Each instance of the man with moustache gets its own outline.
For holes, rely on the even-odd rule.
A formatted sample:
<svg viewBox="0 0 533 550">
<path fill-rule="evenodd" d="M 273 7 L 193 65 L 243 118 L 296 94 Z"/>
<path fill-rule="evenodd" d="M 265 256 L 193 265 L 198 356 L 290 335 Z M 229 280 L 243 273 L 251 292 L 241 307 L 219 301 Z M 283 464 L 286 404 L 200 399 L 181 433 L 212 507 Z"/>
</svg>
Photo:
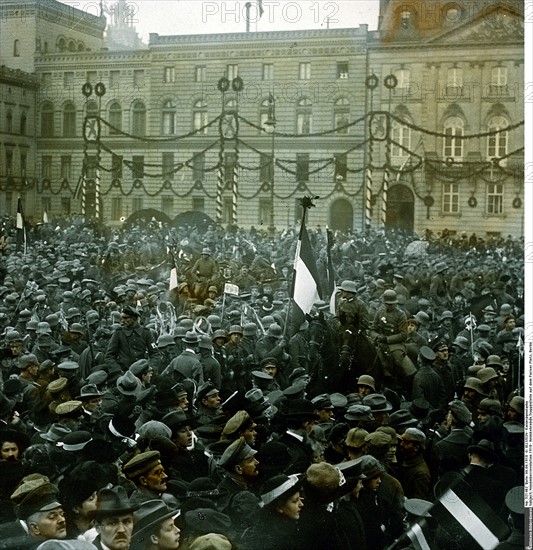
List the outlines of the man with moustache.
<svg viewBox="0 0 533 550">
<path fill-rule="evenodd" d="M 97 507 L 95 514 L 95 525 L 98 535 L 92 543 L 98 550 L 129 550 L 134 524 L 134 516 L 133 512 L 138 509 L 138 506 L 131 503 L 124 488 L 120 486 L 101 489 L 98 494 Z"/>
<path fill-rule="evenodd" d="M 136 455 L 122 467 L 123 472 L 127 478 L 134 482 L 137 488 L 131 495 L 131 502 L 135 504 L 159 498 L 167 488 L 167 481 L 168 477 L 162 464 L 160 458 L 160 452 L 150 450 Z"/>
</svg>

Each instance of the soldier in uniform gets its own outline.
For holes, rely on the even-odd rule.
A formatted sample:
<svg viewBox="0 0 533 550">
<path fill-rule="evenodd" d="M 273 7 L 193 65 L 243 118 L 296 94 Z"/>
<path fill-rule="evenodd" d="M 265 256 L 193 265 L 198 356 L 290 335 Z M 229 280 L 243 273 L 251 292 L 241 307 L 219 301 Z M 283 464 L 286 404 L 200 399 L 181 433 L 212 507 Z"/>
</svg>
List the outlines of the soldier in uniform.
<svg viewBox="0 0 533 550">
<path fill-rule="evenodd" d="M 415 373 L 416 369 L 411 360 L 406 354 L 405 342 L 407 338 L 407 319 L 406 314 L 397 307 L 397 296 L 395 290 L 386 290 L 382 296 L 383 305 L 377 311 L 371 326 L 371 336 L 378 346 L 384 367 L 384 376 L 402 386 L 404 390 L 410 390 L 412 377 Z"/>
<path fill-rule="evenodd" d="M 106 351 L 105 357 L 108 364 L 119 368 L 123 371 L 127 370 L 131 364 L 140 359 L 154 356 L 159 353 L 154 339 L 150 330 L 140 325 L 138 321 L 140 315 L 138 311 L 130 306 L 125 306 L 122 312 L 122 326 L 116 329 L 112 335 Z"/>
<path fill-rule="evenodd" d="M 357 290 L 355 282 L 347 280 L 342 282 L 340 287 L 341 295 L 337 308 L 336 315 L 343 327 L 367 328 L 368 324 L 368 311 L 365 304 L 356 296 Z"/>
</svg>

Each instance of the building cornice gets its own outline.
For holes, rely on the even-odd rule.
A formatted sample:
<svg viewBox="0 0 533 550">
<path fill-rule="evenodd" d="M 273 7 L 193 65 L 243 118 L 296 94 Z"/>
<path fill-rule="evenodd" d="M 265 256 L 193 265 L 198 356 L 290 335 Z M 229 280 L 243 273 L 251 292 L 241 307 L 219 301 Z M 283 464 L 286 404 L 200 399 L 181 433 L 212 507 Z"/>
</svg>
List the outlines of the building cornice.
<svg viewBox="0 0 533 550">
<path fill-rule="evenodd" d="M 0 66 L 0 82 L 10 84 L 23 86 L 27 88 L 37 89 L 39 84 L 37 77 L 34 75 L 26 72 L 19 69 L 11 69 L 4 65 Z"/>
</svg>

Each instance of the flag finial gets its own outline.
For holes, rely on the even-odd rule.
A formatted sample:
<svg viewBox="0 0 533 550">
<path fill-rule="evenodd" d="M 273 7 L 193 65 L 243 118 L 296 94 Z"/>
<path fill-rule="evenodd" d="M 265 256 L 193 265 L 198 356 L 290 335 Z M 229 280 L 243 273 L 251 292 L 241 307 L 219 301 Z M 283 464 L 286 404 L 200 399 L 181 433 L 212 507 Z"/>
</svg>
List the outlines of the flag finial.
<svg viewBox="0 0 533 550">
<path fill-rule="evenodd" d="M 316 206 L 313 202 L 313 201 L 318 199 L 321 197 L 317 196 L 312 197 L 306 196 L 302 197 L 304 198 L 299 199 L 299 202 L 301 206 L 305 209 L 309 209 Z"/>
</svg>

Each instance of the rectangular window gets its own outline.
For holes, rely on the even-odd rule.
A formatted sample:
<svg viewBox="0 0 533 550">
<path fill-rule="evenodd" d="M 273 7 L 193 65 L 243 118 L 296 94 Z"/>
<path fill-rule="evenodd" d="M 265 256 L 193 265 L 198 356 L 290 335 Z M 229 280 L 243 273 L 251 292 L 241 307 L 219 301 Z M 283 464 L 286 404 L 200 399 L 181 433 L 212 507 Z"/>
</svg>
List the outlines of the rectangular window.
<svg viewBox="0 0 533 550">
<path fill-rule="evenodd" d="M 260 158 L 260 182 L 263 183 L 268 182 L 272 182 L 273 176 L 273 160 L 272 155 L 261 153 Z"/>
<path fill-rule="evenodd" d="M 311 77 L 311 63 L 309 62 L 303 62 L 299 63 L 299 79 L 302 80 L 309 80 Z"/>
<path fill-rule="evenodd" d="M 112 178 L 115 179 L 121 179 L 123 175 L 122 169 L 123 163 L 123 157 L 119 155 L 113 154 L 112 157 Z"/>
<path fill-rule="evenodd" d="M 143 208 L 143 198 L 141 197 L 136 197 L 132 198 L 132 212 L 136 212 L 142 210 Z"/>
<path fill-rule="evenodd" d="M 122 197 L 113 197 L 111 200 L 111 219 L 114 220 L 119 220 L 122 216 Z"/>
<path fill-rule="evenodd" d="M 47 155 L 43 155 L 41 158 L 41 176 L 44 180 L 44 178 L 51 179 L 52 175 L 52 157 Z"/>
<path fill-rule="evenodd" d="M 337 62 L 337 79 L 348 79 L 349 77 L 349 66 L 348 62 Z"/>
<path fill-rule="evenodd" d="M 487 156 L 489 160 L 495 158 L 499 158 L 503 157 L 507 155 L 508 135 L 508 131 L 501 131 L 497 134 L 488 136 L 487 143 Z M 500 165 L 506 165 L 507 158 L 502 160 L 504 161 L 500 161 Z M 489 130 L 493 131 L 497 128 L 489 128 Z"/>
<path fill-rule="evenodd" d="M 46 72 L 44 73 L 42 73 L 41 80 L 43 87 L 46 86 L 50 85 L 52 82 L 52 73 Z"/>
<path fill-rule="evenodd" d="M 309 179 L 309 153 L 300 153 L 296 155 L 296 182 L 307 182 Z"/>
<path fill-rule="evenodd" d="M 503 184 L 493 184 L 491 183 L 487 185 L 487 214 L 503 214 Z"/>
<path fill-rule="evenodd" d="M 225 153 L 225 161 L 224 165 L 225 171 L 225 182 L 228 184 L 232 184 L 234 180 L 234 175 L 236 167 L 236 154 L 232 152 L 228 153 Z"/>
<path fill-rule="evenodd" d="M 463 155 L 463 141 L 461 138 L 463 134 L 462 128 L 453 127 L 449 127 L 445 129 L 446 138 L 445 136 L 444 141 L 444 149 L 443 154 L 445 158 L 452 158 L 458 160 L 462 159 Z"/>
<path fill-rule="evenodd" d="M 174 179 L 174 153 L 162 153 L 162 168 L 163 180 L 170 180 Z"/>
<path fill-rule="evenodd" d="M 134 86 L 139 87 L 144 87 L 144 70 L 134 70 L 133 73 L 133 82 Z"/>
<path fill-rule="evenodd" d="M 20 153 L 20 174 L 21 178 L 26 178 L 27 174 L 27 154 L 25 151 Z"/>
<path fill-rule="evenodd" d="M 454 89 L 458 88 L 462 88 L 463 84 L 463 71 L 461 68 L 453 67 L 447 70 L 447 87 Z"/>
<path fill-rule="evenodd" d="M 347 177 L 347 154 L 334 154 L 335 166 L 335 180 L 345 181 Z"/>
<path fill-rule="evenodd" d="M 459 183 L 443 183 L 442 209 L 443 213 L 459 213 Z"/>
<path fill-rule="evenodd" d="M 270 220 L 272 212 L 272 203 L 270 198 L 259 198 L 259 202 L 258 223 L 261 225 L 266 226 L 270 224 Z"/>
<path fill-rule="evenodd" d="M 397 85 L 396 90 L 400 90 L 404 91 L 409 88 L 410 84 L 410 69 L 400 69 L 394 72 L 397 79 Z"/>
<path fill-rule="evenodd" d="M 232 80 L 238 76 L 238 65 L 236 64 L 228 64 L 226 68 L 226 75 L 231 84 Z"/>
<path fill-rule="evenodd" d="M 193 162 L 193 178 L 194 182 L 199 181 L 203 182 L 205 175 L 205 157 L 204 153 L 194 155 Z"/>
<path fill-rule="evenodd" d="M 392 136 L 393 141 L 399 145 L 392 143 L 391 153 L 392 157 L 396 158 L 403 162 L 402 158 L 403 159 L 409 156 L 408 150 L 410 150 L 411 143 L 411 129 L 407 126 L 405 126 L 395 122 L 393 123 Z"/>
<path fill-rule="evenodd" d="M 51 197 L 43 197 L 41 200 L 41 205 L 43 213 L 44 215 L 45 211 L 48 215 L 50 215 L 52 208 L 52 202 Z"/>
<path fill-rule="evenodd" d="M 192 209 L 193 211 L 204 212 L 205 208 L 205 199 L 202 197 L 193 197 L 192 200 Z"/>
<path fill-rule="evenodd" d="M 110 73 L 109 78 L 109 82 L 110 88 L 118 88 L 120 85 L 120 71 L 118 70 L 111 70 Z"/>
<path fill-rule="evenodd" d="M 97 82 L 97 71 L 87 71 L 86 74 L 86 81 L 94 86 Z"/>
<path fill-rule="evenodd" d="M 13 158 L 13 151 L 7 148 L 6 153 L 6 175 L 9 176 L 13 176 L 13 163 L 14 165 Z"/>
<path fill-rule="evenodd" d="M 311 133 L 312 114 L 309 112 L 301 112 L 297 114 L 297 134 L 307 134 Z"/>
<path fill-rule="evenodd" d="M 271 63 L 264 63 L 262 66 L 262 79 L 263 81 L 272 80 L 274 79 L 274 75 L 273 73 L 274 69 L 274 65 Z"/>
<path fill-rule="evenodd" d="M 72 176 L 71 172 L 72 164 L 72 160 L 70 155 L 62 155 L 61 158 L 61 178 L 62 180 L 67 179 L 65 180 L 70 181 Z"/>
<path fill-rule="evenodd" d="M 205 82 L 206 80 L 206 66 L 196 66 L 195 69 L 195 82 Z"/>
<path fill-rule="evenodd" d="M 164 71 L 163 79 L 165 83 L 171 83 L 175 82 L 175 67 L 166 67 L 165 66 Z"/>
<path fill-rule="evenodd" d="M 62 197 L 61 200 L 61 211 L 62 215 L 66 215 L 67 216 L 71 214 L 71 201 L 70 197 Z"/>
<path fill-rule="evenodd" d="M 132 156 L 132 179 L 142 179 L 144 176 L 144 156 Z"/>
<path fill-rule="evenodd" d="M 68 72 L 64 72 L 64 87 L 67 88 L 72 87 L 74 84 L 74 72 L 70 71 L 66 71 Z"/>
<path fill-rule="evenodd" d="M 507 68 L 503 66 L 492 67 L 491 74 L 491 85 L 500 87 L 507 85 Z"/>
<path fill-rule="evenodd" d="M 161 199 L 161 211 L 172 219 L 174 216 L 174 197 L 172 196 L 162 196 Z"/>
</svg>

